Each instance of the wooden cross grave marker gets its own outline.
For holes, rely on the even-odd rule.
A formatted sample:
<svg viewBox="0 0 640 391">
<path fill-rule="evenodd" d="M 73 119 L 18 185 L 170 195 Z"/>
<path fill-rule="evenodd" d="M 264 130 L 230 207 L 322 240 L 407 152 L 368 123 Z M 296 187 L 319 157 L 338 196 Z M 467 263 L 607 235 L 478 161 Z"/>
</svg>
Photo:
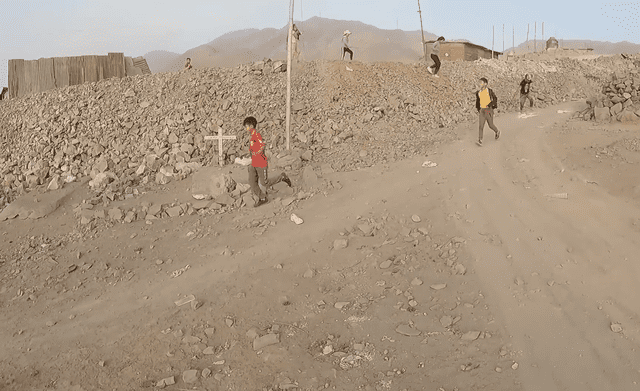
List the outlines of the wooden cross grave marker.
<svg viewBox="0 0 640 391">
<path fill-rule="evenodd" d="M 235 140 L 237 136 L 223 136 L 222 133 L 222 129 L 220 126 L 218 129 L 218 135 L 216 136 L 206 136 L 205 135 L 204 140 L 218 140 L 219 159 L 219 163 L 221 167 L 224 166 L 224 163 L 222 147 L 223 140 Z"/>
</svg>

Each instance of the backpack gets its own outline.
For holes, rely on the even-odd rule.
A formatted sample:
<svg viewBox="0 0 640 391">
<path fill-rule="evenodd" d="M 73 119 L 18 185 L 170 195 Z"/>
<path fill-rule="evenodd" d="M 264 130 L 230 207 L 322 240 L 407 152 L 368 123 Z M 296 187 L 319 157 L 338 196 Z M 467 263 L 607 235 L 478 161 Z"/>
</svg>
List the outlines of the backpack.
<svg viewBox="0 0 640 391">
<path fill-rule="evenodd" d="M 498 99 L 493 90 L 490 90 L 490 93 L 493 104 L 493 109 L 497 109 L 498 107 Z"/>
</svg>

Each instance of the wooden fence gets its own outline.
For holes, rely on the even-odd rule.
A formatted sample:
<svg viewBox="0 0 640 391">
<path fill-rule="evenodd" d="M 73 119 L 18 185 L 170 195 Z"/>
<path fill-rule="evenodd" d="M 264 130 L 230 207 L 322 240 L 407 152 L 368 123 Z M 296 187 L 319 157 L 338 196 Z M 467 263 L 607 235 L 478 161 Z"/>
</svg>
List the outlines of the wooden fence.
<svg viewBox="0 0 640 391">
<path fill-rule="evenodd" d="M 115 77 L 121 78 L 126 76 L 124 53 L 108 53 L 107 56 L 92 55 L 88 56 L 44 58 L 27 61 L 19 59 L 9 60 L 8 65 L 9 98 L 19 98 L 31 94 L 68 86 L 81 84 L 87 82 L 96 82 L 100 80 Z"/>
</svg>

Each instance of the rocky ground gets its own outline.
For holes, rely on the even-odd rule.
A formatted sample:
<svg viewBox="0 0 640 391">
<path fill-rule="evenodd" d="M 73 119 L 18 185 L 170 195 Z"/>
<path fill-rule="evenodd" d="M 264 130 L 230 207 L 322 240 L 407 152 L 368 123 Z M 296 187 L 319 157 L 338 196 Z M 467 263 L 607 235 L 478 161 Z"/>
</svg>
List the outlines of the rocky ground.
<svg viewBox="0 0 640 391">
<path fill-rule="evenodd" d="M 570 117 L 588 106 L 585 99 L 604 85 L 617 58 L 587 62 L 457 63 L 443 69 L 441 79 L 430 78 L 422 68 L 398 64 L 314 63 L 296 71 L 294 102 L 305 102 L 294 115 L 293 153 L 278 149 L 281 98 L 275 92 L 283 74 L 256 71 L 257 66 L 152 76 L 171 81 L 186 99 L 215 100 L 216 126 L 238 122 L 247 114 L 218 101 L 244 94 L 212 95 L 211 86 L 194 99 L 187 82 L 207 84 L 206 72 L 236 76 L 214 79 L 230 89 L 272 77 L 273 90 L 261 90 L 260 104 L 278 103 L 260 119 L 272 147 L 272 175 L 283 169 L 291 173 L 294 188 L 279 183 L 270 192 L 270 203 L 254 210 L 247 194 L 246 168 L 230 163 L 222 172 L 234 181 L 232 192 L 201 202 L 193 198 L 197 172 L 175 170 L 178 163 L 216 164 L 217 150 L 196 145 L 196 135 L 213 134 L 204 102 L 190 121 L 188 105 L 156 95 L 140 77 L 118 81 L 98 99 L 93 85 L 48 94 L 61 100 L 37 109 L 35 97 L 6 103 L 0 110 L 22 133 L 3 132 L 6 215 L 18 216 L 0 223 L 0 303 L 5 325 L 0 332 L 0 390 L 131 390 L 161 388 L 172 390 L 561 390 L 633 390 L 639 387 L 637 287 L 638 266 L 634 262 L 640 231 L 638 133 L 634 124 L 600 124 Z M 487 128 L 485 147 L 476 147 L 477 128 L 472 116 L 473 79 L 488 74 L 491 81 L 512 78 L 513 84 L 494 82 L 499 97 L 508 95 L 523 73 L 534 73 L 540 82 L 539 108 L 524 115 L 501 112 L 495 120 L 503 135 L 494 143 Z M 164 118 L 154 136 L 150 125 L 124 125 L 95 143 L 87 133 L 111 120 L 131 123 L 140 107 L 126 103 L 128 90 L 156 97 L 154 115 Z M 122 90 L 126 95 L 92 123 L 89 119 L 98 106 L 75 115 L 70 92 L 84 90 L 76 100 L 91 102 Z M 244 135 L 237 130 L 238 142 L 228 142 L 227 162 L 243 154 Z M 64 118 L 31 123 L 18 113 L 41 112 Z M 53 177 L 72 174 L 75 179 L 47 192 Z M 49 138 L 30 159 L 26 141 Z M 75 145 L 64 130 L 66 121 L 77 129 Z M 97 174 L 110 172 L 116 177 L 96 186 Z M 134 127 L 143 141 L 132 145 Z M 130 118 L 120 118 L 117 110 L 129 111 Z M 516 103 L 504 98 L 506 112 Z M 189 166 L 200 173 L 214 169 Z"/>
</svg>

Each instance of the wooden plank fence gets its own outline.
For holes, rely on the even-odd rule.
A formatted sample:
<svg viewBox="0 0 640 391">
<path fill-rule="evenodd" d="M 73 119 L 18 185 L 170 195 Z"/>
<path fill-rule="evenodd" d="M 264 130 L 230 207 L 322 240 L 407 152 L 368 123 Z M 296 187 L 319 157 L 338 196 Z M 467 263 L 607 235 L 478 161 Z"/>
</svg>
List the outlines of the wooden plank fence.
<svg viewBox="0 0 640 391">
<path fill-rule="evenodd" d="M 86 56 L 64 57 L 44 58 L 26 61 L 21 59 L 9 60 L 8 73 L 8 98 L 16 98 L 53 89 L 90 82 L 94 82 L 113 77 L 121 78 L 126 76 L 124 53 L 108 53 L 107 57 L 92 55 Z"/>
</svg>

